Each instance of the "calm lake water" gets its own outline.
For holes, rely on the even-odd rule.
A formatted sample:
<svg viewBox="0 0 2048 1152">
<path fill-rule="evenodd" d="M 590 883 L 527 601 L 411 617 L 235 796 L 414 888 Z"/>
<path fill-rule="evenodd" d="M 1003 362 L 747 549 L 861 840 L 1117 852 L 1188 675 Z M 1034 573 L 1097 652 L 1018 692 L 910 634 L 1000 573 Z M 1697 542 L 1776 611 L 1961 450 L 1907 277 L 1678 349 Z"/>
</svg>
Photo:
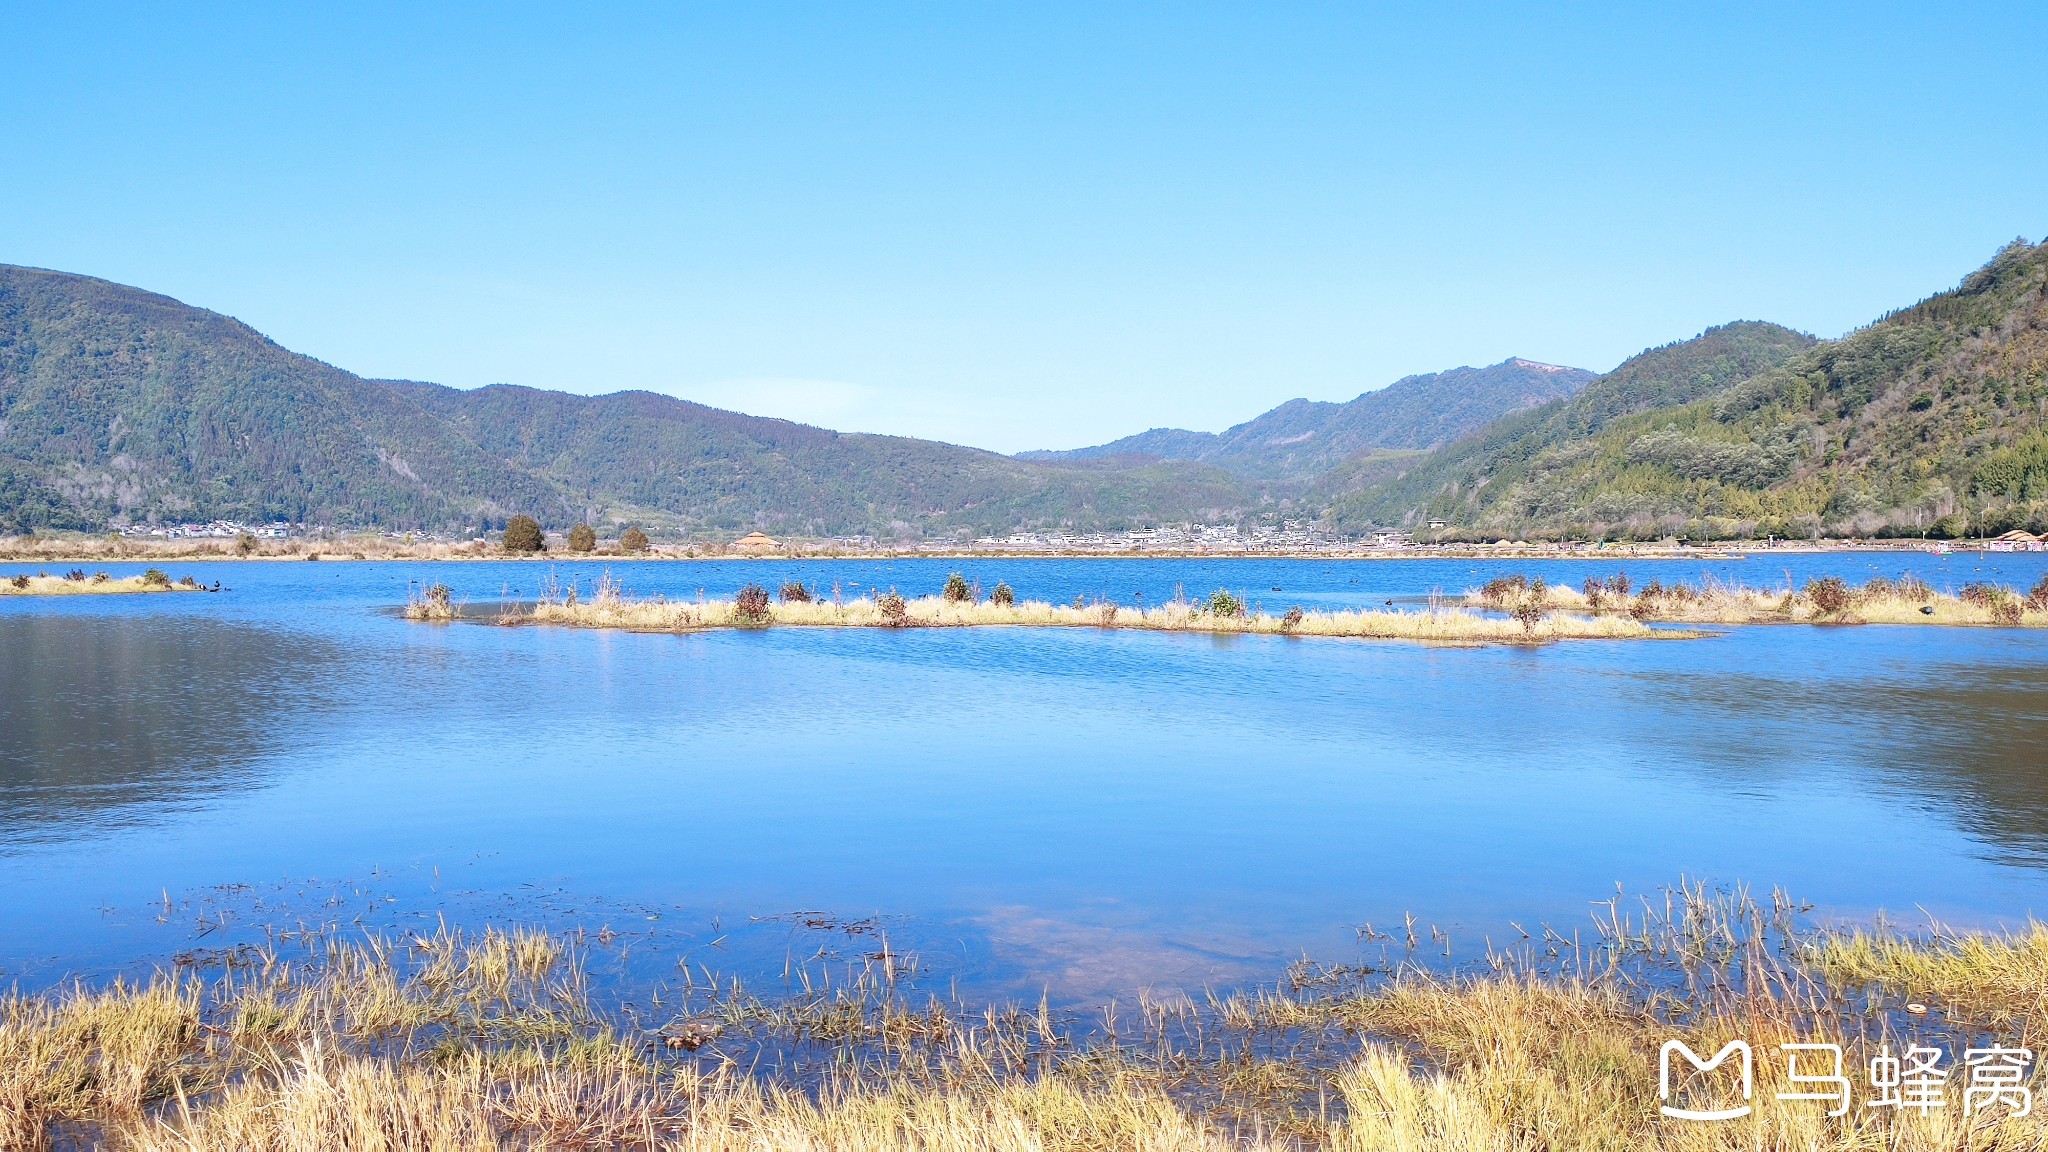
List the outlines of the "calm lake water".
<svg viewBox="0 0 2048 1152">
<path fill-rule="evenodd" d="M 444 580 L 477 607 L 533 594 L 546 574 L 587 586 L 607 567 L 637 593 L 723 596 L 749 580 L 935 592 L 950 569 L 1029 598 L 1158 601 L 1226 586 L 1276 609 L 1360 606 L 1461 591 L 1510 570 L 1573 584 L 1616 563 L 1038 560 L 979 561 L 456 564 L 286 563 L 169 565 L 229 589 L 219 595 L 0 600 L 0 985 L 145 968 L 184 951 L 227 948 L 300 923 L 403 932 L 448 923 L 538 923 L 605 933 L 595 972 L 640 980 L 672 978 L 679 963 L 774 981 L 793 960 L 832 965 L 889 947 L 916 955 L 925 979 L 979 994 L 1069 1001 L 1269 979 L 1300 955 L 1347 963 L 1385 950 L 1359 929 L 1443 928 L 1453 963 L 1544 922 L 1570 934 L 1617 888 L 1645 894 L 1685 877 L 1786 889 L 1831 915 L 1996 924 L 2048 913 L 2048 633 L 1940 628 L 1749 627 L 1699 641 L 1450 650 L 1383 642 L 1049 630 L 773 631 L 677 636 L 410 624 L 395 616 L 411 581 Z M 1915 574 L 1940 587 L 1989 578 L 2026 589 L 2048 571 L 2048 556 L 1886 554 L 1624 564 L 1635 581 Z"/>
</svg>

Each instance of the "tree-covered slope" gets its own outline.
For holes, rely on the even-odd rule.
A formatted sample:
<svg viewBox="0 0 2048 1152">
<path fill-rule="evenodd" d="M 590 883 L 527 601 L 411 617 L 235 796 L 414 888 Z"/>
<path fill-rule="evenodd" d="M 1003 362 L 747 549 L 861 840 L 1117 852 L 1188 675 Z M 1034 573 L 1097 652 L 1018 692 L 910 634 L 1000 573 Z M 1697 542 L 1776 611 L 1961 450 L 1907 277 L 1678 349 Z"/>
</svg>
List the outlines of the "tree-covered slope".
<svg viewBox="0 0 2048 1152">
<path fill-rule="evenodd" d="M 1836 341 L 1816 344 L 1766 325 L 1732 325 L 1634 359 L 1569 402 L 1515 417 L 1337 500 L 1332 514 L 1340 524 L 1409 523 L 1438 517 L 1469 534 L 1745 536 L 1989 531 L 2012 525 L 2048 526 L 2048 450 L 2043 420 L 2048 404 L 2048 346 L 2042 294 L 2048 279 L 2048 248 L 2018 241 L 1958 286 Z"/>
<path fill-rule="evenodd" d="M 219 518 L 472 530 L 524 511 L 552 524 L 607 517 L 717 530 L 751 528 L 819 534 L 990 531 L 1023 525 L 1089 528 L 1231 515 L 1249 499 L 1235 481 L 1215 467 L 1185 463 L 1121 469 L 1021 462 L 995 453 L 905 438 L 853 435 L 731 413 L 645 392 L 589 397 L 510 387 L 463 391 L 427 384 L 367 380 L 280 347 L 240 322 L 137 289 L 51 271 L 0 266 L 0 529 Z"/>
<path fill-rule="evenodd" d="M 1092 448 L 1022 454 L 1029 459 L 1085 459 L 1137 455 L 1208 462 L 1252 481 L 1307 482 L 1356 455 L 1383 449 L 1423 449 L 1467 435 L 1502 415 L 1571 395 L 1594 376 L 1590 372 L 1515 358 L 1483 368 L 1460 367 L 1443 372 L 1407 377 L 1342 404 L 1294 399 L 1219 435 L 1163 427 Z"/>
</svg>

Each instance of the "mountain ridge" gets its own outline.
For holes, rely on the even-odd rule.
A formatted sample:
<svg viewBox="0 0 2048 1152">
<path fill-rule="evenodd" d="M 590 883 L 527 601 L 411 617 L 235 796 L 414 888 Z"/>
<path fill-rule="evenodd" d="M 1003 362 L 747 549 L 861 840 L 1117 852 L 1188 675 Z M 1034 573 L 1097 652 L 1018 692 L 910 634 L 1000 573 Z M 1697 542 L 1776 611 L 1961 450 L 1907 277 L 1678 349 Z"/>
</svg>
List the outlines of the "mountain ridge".
<svg viewBox="0 0 2048 1152">
<path fill-rule="evenodd" d="M 1341 403 L 1293 398 L 1220 434 L 1161 427 L 1100 445 L 1068 450 L 1040 450 L 1017 454 L 1018 458 L 1043 461 L 1139 456 L 1209 462 L 1251 481 L 1304 481 L 1360 453 L 1383 449 L 1424 449 L 1462 437 L 1507 413 L 1569 395 L 1596 377 L 1591 371 L 1514 357 L 1482 368 L 1463 366 L 1435 373 L 1410 375 Z"/>
</svg>

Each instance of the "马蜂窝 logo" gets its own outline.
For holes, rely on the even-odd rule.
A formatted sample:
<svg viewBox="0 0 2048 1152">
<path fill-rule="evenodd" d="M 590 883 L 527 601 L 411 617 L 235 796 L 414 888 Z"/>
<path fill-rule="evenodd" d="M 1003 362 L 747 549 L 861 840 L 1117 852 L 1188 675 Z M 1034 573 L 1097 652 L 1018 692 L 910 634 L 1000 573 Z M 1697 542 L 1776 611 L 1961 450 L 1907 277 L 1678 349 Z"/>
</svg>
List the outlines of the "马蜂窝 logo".
<svg viewBox="0 0 2048 1152">
<path fill-rule="evenodd" d="M 1734 1119 L 1749 1115 L 1752 1110 L 1751 1099 L 1753 1092 L 1753 1057 L 1751 1048 L 1746 1042 L 1739 1040 L 1729 1042 L 1710 1059 L 1704 1060 L 1681 1041 L 1669 1040 L 1661 1047 L 1659 1061 L 1659 1087 L 1660 1111 L 1666 1116 L 1682 1119 L 1710 1121 Z M 1672 1104 L 1673 1096 L 1672 1070 L 1674 1054 L 1681 1054 L 1697 1074 L 1711 1073 L 1732 1056 L 1740 1056 L 1739 1077 L 1740 1105 L 1716 1109 L 1697 1109 L 1676 1107 Z"/>
</svg>

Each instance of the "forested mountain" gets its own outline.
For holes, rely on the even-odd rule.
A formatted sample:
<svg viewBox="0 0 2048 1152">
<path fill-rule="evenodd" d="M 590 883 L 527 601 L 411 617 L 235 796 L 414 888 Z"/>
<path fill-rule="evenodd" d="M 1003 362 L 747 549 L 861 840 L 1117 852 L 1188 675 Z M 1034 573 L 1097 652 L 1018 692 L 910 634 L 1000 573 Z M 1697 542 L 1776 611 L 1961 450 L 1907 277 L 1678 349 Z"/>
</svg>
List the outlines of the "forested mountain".
<svg viewBox="0 0 2048 1152">
<path fill-rule="evenodd" d="M 502 386 L 467 392 L 428 384 L 368 380 L 284 349 L 234 319 L 136 289 L 64 273 L 0 265 L 0 530 L 219 517 L 372 526 L 475 529 L 524 511 L 556 526 L 588 518 L 718 530 L 756 528 L 800 534 L 948 534 L 1029 526 L 1111 527 L 1146 522 L 1228 519 L 1252 498 L 1221 469 L 1184 461 L 1121 469 L 1023 462 L 994 453 L 900 437 L 853 435 L 731 413 L 645 392 L 589 397 Z"/>
<path fill-rule="evenodd" d="M 1762 322 L 1734 322 L 1641 354 L 1602 376 L 1520 360 L 1406 379 L 1342 405 L 1293 401 L 1218 436 L 1161 428 L 1105 446 L 1026 459 L 907 438 L 849 434 L 728 412 L 641 391 L 589 397 L 501 385 L 469 392 L 413 382 L 367 380 L 284 349 L 237 321 L 132 288 L 55 272 L 0 266 L 0 531 L 214 517 L 470 531 L 525 511 L 554 527 L 585 520 L 693 530 L 948 537 L 1037 527 L 1087 530 L 1273 515 L 1320 515 L 1341 532 L 1446 521 L 1453 537 L 1959 533 L 2048 524 L 2048 247 L 2017 241 L 1958 286 L 1830 343 Z"/>
<path fill-rule="evenodd" d="M 1965 534 L 2021 525 L 2048 529 L 2048 245 L 2010 244 L 1960 285 L 1833 342 L 1818 343 L 1766 324 L 1730 325 L 1637 357 L 1566 402 L 1508 418 L 1477 437 L 1439 450 L 1335 500 L 1331 518 L 1342 527 L 1443 519 L 1467 535 L 1651 535 Z"/>
<path fill-rule="evenodd" d="M 1302 481 L 1313 479 L 1351 457 L 1377 449 L 1424 449 L 1468 435 L 1504 414 L 1570 396 L 1594 376 L 1592 372 L 1513 358 L 1485 368 L 1462 367 L 1439 373 L 1410 376 L 1341 404 L 1294 399 L 1219 435 L 1163 427 L 1092 448 L 1022 453 L 1021 458 L 1040 460 L 1107 458 L 1132 455 L 1209 462 L 1249 480 Z"/>
</svg>

